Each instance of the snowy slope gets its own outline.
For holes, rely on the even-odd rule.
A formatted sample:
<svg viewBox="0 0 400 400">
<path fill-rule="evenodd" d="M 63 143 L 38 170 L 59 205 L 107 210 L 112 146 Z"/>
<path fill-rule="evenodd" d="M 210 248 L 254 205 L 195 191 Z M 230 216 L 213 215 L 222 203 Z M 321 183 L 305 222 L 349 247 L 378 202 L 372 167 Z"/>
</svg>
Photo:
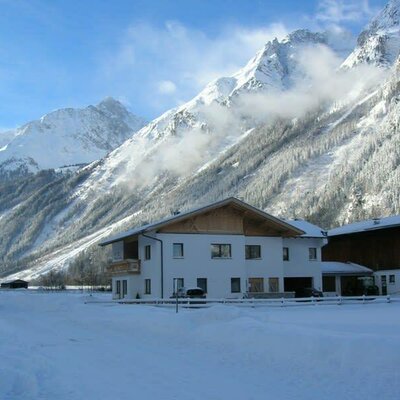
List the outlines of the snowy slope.
<svg viewBox="0 0 400 400">
<path fill-rule="evenodd" d="M 121 103 L 111 98 L 107 98 L 95 106 L 89 106 L 83 109 L 75 109 L 71 108 L 56 110 L 11 132 L 7 132 L 8 136 L 13 135 L 14 137 L 0 148 L 0 170 L 11 170 L 23 167 L 32 172 L 43 169 L 57 168 L 68 165 L 85 164 L 101 158 L 118 146 L 134 133 L 145 125 L 145 121 L 126 110 Z"/>
<path fill-rule="evenodd" d="M 400 49 L 400 0 L 390 0 L 383 10 L 376 16 L 359 36 L 357 46 L 353 52 L 348 57 L 343 64 L 344 68 L 353 67 L 358 64 L 367 63 L 383 67 L 391 66 L 398 56 Z"/>
<path fill-rule="evenodd" d="M 192 100 L 177 108 L 169 111 L 150 123 L 108 156 L 102 164 L 95 171 L 88 187 L 98 187 L 102 190 L 123 182 L 131 186 L 153 185 L 166 168 L 178 174 L 195 171 L 235 143 L 259 122 L 259 119 L 239 110 L 243 105 L 243 100 L 252 95 L 277 94 L 289 90 L 298 83 L 305 81 L 309 78 L 300 61 L 304 51 L 322 46 L 326 48 L 333 47 L 332 51 L 337 50 L 340 55 L 351 52 L 344 44 L 347 39 L 346 35 L 333 38 L 333 34 L 323 33 L 313 33 L 307 30 L 298 30 L 289 35 L 280 42 L 276 39 L 266 44 L 246 66 L 231 76 L 218 79 L 212 82 Z"/>
<path fill-rule="evenodd" d="M 15 138 L 16 134 L 16 132 L 12 130 L 6 130 L 8 131 L 4 131 L 0 132 L 0 150 Z"/>
<path fill-rule="evenodd" d="M 95 294 L 91 297 L 77 293 L 46 293 L 1 291 L 0 296 L 1 311 L 0 326 L 0 384 L 3 400 L 65 400 L 150 399 L 173 400 L 187 398 L 194 400 L 214 399 L 223 400 L 244 399 L 260 400 L 275 398 L 280 400 L 313 399 L 393 400 L 398 398 L 400 387 L 398 363 L 400 356 L 400 324 L 399 320 L 400 304 L 396 300 L 389 304 L 356 304 L 350 305 L 244 308 L 220 305 L 205 309 L 181 310 L 177 315 L 173 309 L 144 306 L 131 306 L 107 303 L 110 295 Z"/>
</svg>

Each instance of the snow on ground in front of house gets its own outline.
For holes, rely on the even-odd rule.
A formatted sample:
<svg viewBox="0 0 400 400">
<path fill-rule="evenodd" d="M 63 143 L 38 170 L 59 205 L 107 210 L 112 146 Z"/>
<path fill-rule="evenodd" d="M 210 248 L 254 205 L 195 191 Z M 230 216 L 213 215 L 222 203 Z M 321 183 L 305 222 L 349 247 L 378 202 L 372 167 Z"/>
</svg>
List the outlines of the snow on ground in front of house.
<svg viewBox="0 0 400 400">
<path fill-rule="evenodd" d="M 123 305 L 107 303 L 84 304 L 86 295 L 67 293 L 42 293 L 34 291 L 0 291 L 0 396 L 2 400 L 147 399 L 214 399 L 244 400 L 257 399 L 353 399 L 397 399 L 400 388 L 400 303 L 332 306 L 302 306 L 290 308 L 245 308 L 223 305 L 197 310 L 182 310 L 177 316 L 173 309 L 139 305 Z M 108 294 L 101 298 L 109 299 Z"/>
</svg>

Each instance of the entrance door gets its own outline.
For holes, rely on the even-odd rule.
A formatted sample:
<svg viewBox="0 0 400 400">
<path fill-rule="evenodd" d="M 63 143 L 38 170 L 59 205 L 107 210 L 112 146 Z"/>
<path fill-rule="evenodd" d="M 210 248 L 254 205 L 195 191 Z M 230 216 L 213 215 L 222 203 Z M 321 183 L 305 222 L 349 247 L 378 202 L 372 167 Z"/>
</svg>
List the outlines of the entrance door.
<svg viewBox="0 0 400 400">
<path fill-rule="evenodd" d="M 381 278 L 381 289 L 382 295 L 387 295 L 387 277 L 386 275 L 382 275 Z"/>
<path fill-rule="evenodd" d="M 116 297 L 117 299 L 121 299 L 121 282 L 120 280 L 116 280 Z"/>
<path fill-rule="evenodd" d="M 122 283 L 122 298 L 125 298 L 127 295 L 127 280 L 123 280 Z"/>
</svg>

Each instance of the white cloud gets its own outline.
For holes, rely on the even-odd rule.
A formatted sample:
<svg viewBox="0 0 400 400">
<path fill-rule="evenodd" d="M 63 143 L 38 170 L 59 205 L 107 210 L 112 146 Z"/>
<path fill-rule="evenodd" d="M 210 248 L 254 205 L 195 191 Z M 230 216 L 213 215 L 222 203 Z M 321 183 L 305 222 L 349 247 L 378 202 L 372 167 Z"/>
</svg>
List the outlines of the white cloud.
<svg viewBox="0 0 400 400">
<path fill-rule="evenodd" d="M 329 108 L 350 107 L 361 99 L 382 81 L 385 71 L 373 66 L 363 65 L 347 70 L 338 69 L 342 60 L 329 48 L 323 45 L 317 45 L 304 48 L 299 56 L 299 73 L 296 80 L 290 89 L 282 91 L 277 90 L 241 93 L 229 107 L 217 102 L 201 106 L 197 110 L 201 124 L 176 124 L 174 133 L 154 143 L 150 137 L 141 137 L 135 147 L 139 153 L 130 159 L 137 165 L 128 164 L 119 181 L 131 187 L 138 187 L 152 183 L 166 172 L 179 176 L 187 176 L 215 157 L 230 144 L 234 143 L 248 129 L 258 125 L 273 123 L 277 118 L 290 119 L 301 118 L 307 113 L 325 105 Z M 142 154 L 144 149 L 149 149 L 148 154 Z M 131 178 L 133 174 L 136 178 L 133 182 Z M 125 181 L 129 176 L 129 182 Z"/>
<path fill-rule="evenodd" d="M 177 89 L 176 85 L 172 81 L 168 80 L 163 80 L 158 83 L 158 92 L 162 94 L 166 94 L 167 95 L 175 93 Z"/>
<path fill-rule="evenodd" d="M 148 108 L 152 109 L 155 115 L 192 98 L 211 81 L 222 76 L 231 75 L 244 66 L 264 44 L 276 37 L 281 40 L 289 31 L 282 23 L 276 23 L 266 27 L 247 28 L 240 26 L 227 26 L 223 28 L 215 35 L 208 34 L 200 30 L 190 28 L 177 21 L 169 21 L 160 27 L 147 23 L 139 23 L 131 25 L 125 32 L 116 50 L 103 56 L 98 74 L 99 85 L 106 91 L 116 96 L 132 97 L 131 102 L 135 112 L 135 97 Z"/>
<path fill-rule="evenodd" d="M 318 6 L 318 10 L 316 15 L 316 19 L 323 22 L 338 24 L 348 21 L 361 21 L 371 17 L 374 13 L 369 4 L 369 0 L 320 0 Z"/>
</svg>

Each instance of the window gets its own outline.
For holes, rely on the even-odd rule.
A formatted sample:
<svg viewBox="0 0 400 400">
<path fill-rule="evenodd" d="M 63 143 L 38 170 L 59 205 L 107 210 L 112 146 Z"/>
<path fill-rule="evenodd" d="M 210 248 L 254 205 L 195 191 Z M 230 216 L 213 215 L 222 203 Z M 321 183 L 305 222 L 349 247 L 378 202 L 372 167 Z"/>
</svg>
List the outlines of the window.
<svg viewBox="0 0 400 400">
<path fill-rule="evenodd" d="M 256 292 L 264 292 L 264 278 L 249 278 L 248 282 L 249 286 L 249 292 L 255 293 Z"/>
<path fill-rule="evenodd" d="M 124 259 L 124 243 L 123 241 L 119 241 L 112 244 L 112 260 L 115 261 L 120 261 Z"/>
<path fill-rule="evenodd" d="M 269 278 L 269 292 L 275 293 L 279 292 L 279 278 Z"/>
<path fill-rule="evenodd" d="M 231 258 L 231 245 L 229 244 L 211 244 L 211 257 L 214 258 Z"/>
<path fill-rule="evenodd" d="M 240 278 L 231 278 L 231 293 L 240 293 L 241 291 L 241 287 Z"/>
<path fill-rule="evenodd" d="M 246 245 L 245 248 L 245 258 L 248 259 L 260 259 L 261 257 L 261 246 L 259 245 Z"/>
<path fill-rule="evenodd" d="M 184 256 L 183 247 L 183 243 L 173 243 L 173 258 L 183 258 Z"/>
<path fill-rule="evenodd" d="M 197 278 L 197 287 L 201 288 L 206 294 L 207 292 L 207 278 Z"/>
<path fill-rule="evenodd" d="M 323 276 L 322 279 L 323 291 L 326 292 L 336 292 L 336 280 L 335 276 Z"/>
<path fill-rule="evenodd" d="M 151 258 L 151 245 L 146 245 L 145 248 L 145 260 L 150 260 Z"/>
<path fill-rule="evenodd" d="M 309 259 L 310 261 L 314 261 L 317 260 L 317 248 L 309 248 Z"/>
<path fill-rule="evenodd" d="M 127 294 L 127 280 L 123 280 L 122 283 L 123 284 L 122 291 L 122 295 L 124 298 Z"/>
<path fill-rule="evenodd" d="M 289 261 L 289 248 L 287 247 L 283 247 L 283 261 Z"/>
<path fill-rule="evenodd" d="M 184 278 L 174 278 L 173 280 L 174 290 L 178 290 L 183 287 L 184 287 Z"/>
<path fill-rule="evenodd" d="M 389 275 L 389 284 L 395 284 L 395 275 L 393 274 L 394 275 Z"/>
<path fill-rule="evenodd" d="M 116 283 L 116 294 L 120 294 L 121 290 L 121 281 L 117 280 Z"/>
<path fill-rule="evenodd" d="M 151 279 L 145 279 L 145 294 L 151 294 Z"/>
</svg>

